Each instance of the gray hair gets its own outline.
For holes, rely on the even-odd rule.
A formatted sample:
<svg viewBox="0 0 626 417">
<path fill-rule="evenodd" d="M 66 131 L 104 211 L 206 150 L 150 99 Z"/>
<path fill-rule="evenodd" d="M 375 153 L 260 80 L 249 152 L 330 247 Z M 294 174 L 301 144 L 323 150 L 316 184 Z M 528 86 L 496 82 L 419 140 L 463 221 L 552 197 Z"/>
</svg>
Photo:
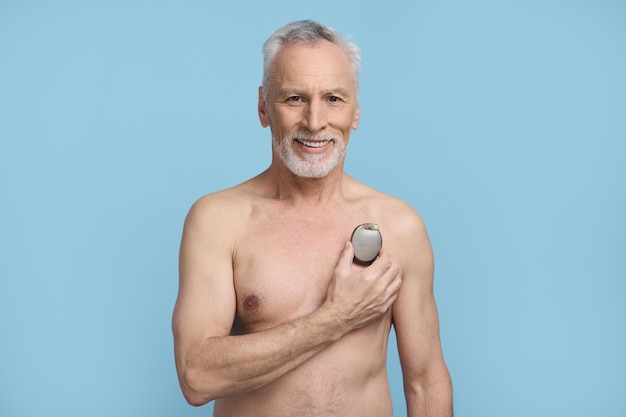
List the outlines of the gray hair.
<svg viewBox="0 0 626 417">
<path fill-rule="evenodd" d="M 359 86 L 359 75 L 361 67 L 361 59 L 359 47 L 345 38 L 335 30 L 327 26 L 317 22 L 309 20 L 303 20 L 290 23 L 277 30 L 263 45 L 264 62 L 263 69 L 263 78 L 262 82 L 263 94 L 267 101 L 272 67 L 276 55 L 284 45 L 294 42 L 303 42 L 311 45 L 322 39 L 324 39 L 340 47 L 346 54 L 350 63 L 357 90 Z"/>
</svg>

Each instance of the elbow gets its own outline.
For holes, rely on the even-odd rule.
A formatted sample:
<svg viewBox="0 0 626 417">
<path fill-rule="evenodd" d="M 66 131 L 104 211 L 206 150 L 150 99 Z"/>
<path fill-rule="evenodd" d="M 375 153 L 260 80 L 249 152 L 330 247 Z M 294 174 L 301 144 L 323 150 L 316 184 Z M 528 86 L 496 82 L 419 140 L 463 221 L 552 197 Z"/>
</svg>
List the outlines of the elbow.
<svg viewBox="0 0 626 417">
<path fill-rule="evenodd" d="M 183 389 L 183 393 L 184 397 L 188 404 L 195 407 L 199 407 L 204 405 L 211 401 L 207 400 L 203 397 L 190 392 L 186 392 Z"/>
<path fill-rule="evenodd" d="M 208 403 L 214 399 L 201 394 L 194 391 L 183 388 L 183 395 L 188 404 L 195 407 L 199 407 L 204 405 Z"/>
<path fill-rule="evenodd" d="M 192 369 L 188 369 L 179 376 L 179 380 L 182 392 L 185 399 L 189 404 L 195 407 L 200 407 L 220 397 L 215 390 L 215 387 L 211 383 L 207 381 L 206 374 L 201 374 L 196 370 Z"/>
</svg>

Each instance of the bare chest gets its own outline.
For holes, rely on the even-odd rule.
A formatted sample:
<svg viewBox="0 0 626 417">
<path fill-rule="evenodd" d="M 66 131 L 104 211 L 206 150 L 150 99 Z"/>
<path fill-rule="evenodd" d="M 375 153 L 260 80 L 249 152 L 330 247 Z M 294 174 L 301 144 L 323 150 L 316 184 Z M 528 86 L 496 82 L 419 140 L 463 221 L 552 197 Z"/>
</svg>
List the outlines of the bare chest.
<svg viewBox="0 0 626 417">
<path fill-rule="evenodd" d="M 333 219 L 329 220 L 294 218 L 267 213 L 251 222 L 244 235 L 238 243 L 234 261 L 234 282 L 237 299 L 237 311 L 233 333 L 245 333 L 261 330 L 292 319 L 303 316 L 317 309 L 325 300 L 328 288 L 333 272 L 344 246 L 354 227 L 350 219 Z"/>
</svg>

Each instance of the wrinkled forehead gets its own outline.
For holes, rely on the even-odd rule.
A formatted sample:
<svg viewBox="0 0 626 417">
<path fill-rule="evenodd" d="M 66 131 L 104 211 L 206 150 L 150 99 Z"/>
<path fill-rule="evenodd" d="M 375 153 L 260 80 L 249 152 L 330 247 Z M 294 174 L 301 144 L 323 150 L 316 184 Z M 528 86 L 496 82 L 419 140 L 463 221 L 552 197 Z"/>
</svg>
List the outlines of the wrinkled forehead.
<svg viewBox="0 0 626 417">
<path fill-rule="evenodd" d="M 271 70 L 272 84 L 287 79 L 293 80 L 312 81 L 316 80 L 339 84 L 346 88 L 352 87 L 356 89 L 356 82 L 347 53 L 340 46 L 323 39 L 313 42 L 293 41 L 283 46 L 276 54 Z"/>
</svg>

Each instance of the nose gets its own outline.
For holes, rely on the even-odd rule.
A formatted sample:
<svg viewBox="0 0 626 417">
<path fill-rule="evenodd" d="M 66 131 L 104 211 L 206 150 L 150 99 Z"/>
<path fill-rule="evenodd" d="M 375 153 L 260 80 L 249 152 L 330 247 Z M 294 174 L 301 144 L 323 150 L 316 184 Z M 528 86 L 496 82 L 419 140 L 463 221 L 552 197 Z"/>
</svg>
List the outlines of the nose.
<svg viewBox="0 0 626 417">
<path fill-rule="evenodd" d="M 325 128 L 327 124 L 327 117 L 326 110 L 321 102 L 317 100 L 311 100 L 308 104 L 305 109 L 303 118 L 304 126 L 311 132 L 318 132 Z"/>
</svg>

